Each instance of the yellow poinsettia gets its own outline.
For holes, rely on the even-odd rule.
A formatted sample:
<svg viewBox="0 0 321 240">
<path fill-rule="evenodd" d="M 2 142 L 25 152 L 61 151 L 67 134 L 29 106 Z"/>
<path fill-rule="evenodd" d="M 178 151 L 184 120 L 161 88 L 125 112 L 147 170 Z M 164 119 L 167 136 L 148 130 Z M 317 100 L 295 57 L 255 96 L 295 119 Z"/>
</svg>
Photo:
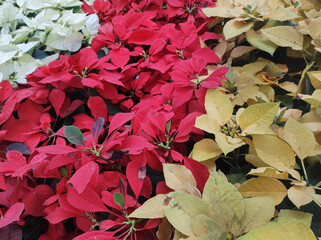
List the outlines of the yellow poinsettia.
<svg viewBox="0 0 321 240">
<path fill-rule="evenodd" d="M 241 146 L 245 144 L 240 137 L 241 131 L 239 127 L 235 121 L 231 118 L 233 113 L 233 106 L 228 97 L 216 89 L 208 89 L 205 99 L 205 108 L 208 113 L 200 116 L 196 119 L 195 126 L 207 132 L 215 134 L 215 139 L 218 145 L 222 150 L 224 154 L 226 154 Z"/>
<path fill-rule="evenodd" d="M 207 132 L 214 134 L 216 143 L 220 147 L 224 154 L 227 154 L 237 148 L 245 144 L 244 138 L 246 135 L 259 134 L 276 135 L 270 128 L 275 118 L 279 108 L 279 103 L 260 103 L 249 106 L 245 109 L 241 107 L 233 116 L 233 105 L 227 95 L 224 94 L 217 89 L 209 89 L 206 94 L 205 101 L 205 107 L 207 114 L 200 115 L 196 120 L 195 126 Z"/>
</svg>

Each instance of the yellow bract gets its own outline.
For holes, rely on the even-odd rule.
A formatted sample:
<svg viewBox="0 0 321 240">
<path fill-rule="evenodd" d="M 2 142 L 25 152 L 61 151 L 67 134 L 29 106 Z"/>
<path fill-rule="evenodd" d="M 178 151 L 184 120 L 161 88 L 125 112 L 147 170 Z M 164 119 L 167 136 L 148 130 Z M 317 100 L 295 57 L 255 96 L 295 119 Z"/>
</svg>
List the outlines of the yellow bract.
<svg viewBox="0 0 321 240">
<path fill-rule="evenodd" d="M 275 205 L 277 205 L 281 203 L 284 198 L 287 194 L 287 190 L 283 184 L 279 181 L 275 179 L 271 178 L 260 177 L 256 178 L 253 178 L 243 183 L 238 189 L 241 193 L 243 197 L 249 197 L 268 196 L 273 197 L 275 201 Z"/>
<path fill-rule="evenodd" d="M 192 153 L 192 158 L 198 161 L 205 161 L 214 158 L 218 156 L 222 153 L 222 151 L 214 140 L 205 138 L 195 144 Z"/>
<path fill-rule="evenodd" d="M 292 118 L 290 117 L 287 121 L 284 128 L 284 139 L 292 148 L 301 160 L 302 159 L 303 159 L 310 155 L 311 152 L 315 149 L 316 143 L 315 138 L 312 132 L 305 127 L 304 126 L 304 125 L 296 121 Z"/>
<path fill-rule="evenodd" d="M 280 171 L 285 171 L 294 167 L 295 163 L 295 157 L 294 152 L 290 146 L 285 142 L 276 136 L 272 135 L 253 135 L 253 142 L 255 150 L 259 158 L 267 164 L 272 167 Z"/>
<path fill-rule="evenodd" d="M 274 240 L 278 239 L 305 240 L 317 240 L 311 229 L 302 222 L 293 218 L 287 218 L 281 218 L 276 222 L 271 222 L 254 229 L 245 235 L 236 240 Z"/>
<path fill-rule="evenodd" d="M 245 109 L 239 118 L 239 124 L 243 132 L 243 133 L 250 134 L 275 134 L 269 128 L 273 121 L 277 113 L 279 107 L 279 103 L 260 103 L 262 104 L 258 104 L 252 105 Z"/>
</svg>

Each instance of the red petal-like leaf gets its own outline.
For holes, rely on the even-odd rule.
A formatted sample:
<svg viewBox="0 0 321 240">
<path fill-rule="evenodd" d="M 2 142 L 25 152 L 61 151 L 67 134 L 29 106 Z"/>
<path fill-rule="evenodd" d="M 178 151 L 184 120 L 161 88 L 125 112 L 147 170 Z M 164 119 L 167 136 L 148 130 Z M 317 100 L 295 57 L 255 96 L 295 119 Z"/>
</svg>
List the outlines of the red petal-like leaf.
<svg viewBox="0 0 321 240">
<path fill-rule="evenodd" d="M 13 89 L 11 83 L 9 81 L 5 80 L 5 81 L 0 82 L 0 102 L 2 103 L 8 98 L 11 96 L 12 90 Z"/>
<path fill-rule="evenodd" d="M 52 224 L 56 224 L 66 219 L 71 218 L 76 216 L 77 214 L 70 212 L 67 211 L 60 207 L 57 207 L 54 211 L 48 214 L 45 218 L 46 219 Z"/>
<path fill-rule="evenodd" d="M 107 119 L 107 106 L 103 99 L 101 97 L 97 96 L 91 97 L 93 96 L 89 97 L 87 104 L 90 109 L 91 113 L 96 120 L 99 117 L 103 117 L 101 118 Z"/>
<path fill-rule="evenodd" d="M 184 164 L 193 174 L 197 182 L 197 187 L 202 193 L 205 184 L 209 177 L 209 175 L 210 175 L 207 167 L 199 162 L 195 160 L 190 158 L 184 157 Z"/>
<path fill-rule="evenodd" d="M 59 167 L 66 165 L 75 161 L 76 159 L 64 156 L 58 155 L 56 156 L 54 156 L 51 160 L 48 166 L 47 167 L 48 170 L 52 170 Z"/>
<path fill-rule="evenodd" d="M 139 154 L 144 149 L 152 149 L 156 147 L 144 138 L 141 136 L 139 136 L 131 135 L 124 139 L 122 146 L 122 150 L 129 151 L 129 153 L 134 154 Z"/>
<path fill-rule="evenodd" d="M 144 45 L 150 45 L 153 40 L 157 38 L 157 34 L 158 35 L 156 31 L 151 29 L 145 29 L 141 28 L 134 31 L 132 33 L 129 37 L 128 42 L 129 43 L 139 44 Z"/>
<path fill-rule="evenodd" d="M 118 67 L 122 68 L 126 65 L 130 58 L 130 53 L 128 49 L 124 47 L 122 47 L 118 49 L 112 49 L 109 53 L 111 60 L 112 63 Z"/>
<path fill-rule="evenodd" d="M 43 203 L 50 197 L 54 195 L 54 193 L 51 187 L 47 185 L 43 184 L 39 185 L 37 185 L 34 189 L 28 192 L 23 196 L 22 201 L 25 205 L 25 209 L 30 215 L 37 216 L 45 216 Z"/>
<path fill-rule="evenodd" d="M 61 145 L 50 145 L 42 147 L 36 149 L 39 153 L 52 154 L 56 155 L 59 154 L 65 154 L 78 151 L 78 150 L 69 146 Z"/>
<path fill-rule="evenodd" d="M 111 228 L 112 228 L 117 225 L 121 224 L 123 223 L 112 221 L 114 220 L 104 220 L 100 222 L 99 225 L 99 229 L 102 230 L 106 231 L 107 230 Z"/>
<path fill-rule="evenodd" d="M 53 89 L 50 93 L 48 99 L 51 104 L 54 108 L 57 115 L 60 115 L 60 110 L 64 102 L 65 98 L 65 93 L 59 89 Z"/>
<path fill-rule="evenodd" d="M 91 180 L 93 175 L 96 175 L 96 177 L 98 176 L 98 172 L 99 168 L 96 162 L 89 162 L 86 164 L 76 171 L 76 172 L 70 179 L 67 183 L 72 184 L 78 192 L 80 194 L 82 193 L 87 186 L 88 184 Z"/>
<path fill-rule="evenodd" d="M 0 228 L 2 228 L 5 226 L 6 226 L 15 221 L 18 221 L 20 218 L 20 216 L 24 208 L 24 204 L 22 203 L 15 203 L 8 209 L 3 218 L 0 219 Z"/>
<path fill-rule="evenodd" d="M 130 113 L 117 113 L 112 119 L 109 126 L 109 131 L 108 135 L 109 135 L 115 130 L 122 126 L 124 124 L 132 119 L 135 113 L 136 112 L 132 112 Z"/>
<path fill-rule="evenodd" d="M 137 158 L 133 160 L 127 165 L 126 174 L 128 181 L 135 195 L 136 199 L 138 199 L 138 197 L 142 188 L 145 176 L 146 176 L 146 162 L 147 162 L 145 158 Z"/>
<path fill-rule="evenodd" d="M 192 53 L 193 57 L 200 57 L 204 59 L 207 63 L 215 63 L 223 61 L 214 53 L 214 51 L 209 48 L 200 48 L 194 52 Z"/>
<path fill-rule="evenodd" d="M 89 187 L 85 188 L 83 192 L 80 195 L 74 187 L 69 187 L 68 189 L 67 198 L 68 202 L 74 207 L 84 211 L 91 212 L 108 212 L 108 210 L 103 203 L 99 197 L 96 192 Z"/>
<path fill-rule="evenodd" d="M 195 112 L 188 115 L 181 121 L 177 131 L 178 131 L 174 141 L 177 142 L 184 142 L 188 140 L 189 136 L 188 136 L 194 127 L 196 118 L 197 117 L 202 114 L 201 113 Z"/>
<path fill-rule="evenodd" d="M 73 239 L 74 240 L 113 240 L 117 239 L 117 237 L 113 237 L 114 232 L 109 232 L 94 230 L 96 231 L 90 231 L 83 234 Z"/>
</svg>

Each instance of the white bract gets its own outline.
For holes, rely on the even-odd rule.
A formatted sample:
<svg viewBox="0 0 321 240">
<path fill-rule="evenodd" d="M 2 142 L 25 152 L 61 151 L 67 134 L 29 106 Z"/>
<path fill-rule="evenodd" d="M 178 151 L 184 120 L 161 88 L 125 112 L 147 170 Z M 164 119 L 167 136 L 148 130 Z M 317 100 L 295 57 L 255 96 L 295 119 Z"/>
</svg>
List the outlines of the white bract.
<svg viewBox="0 0 321 240">
<path fill-rule="evenodd" d="M 77 52 L 83 44 L 89 44 L 94 35 L 98 33 L 99 23 L 99 19 L 96 14 L 88 15 L 82 12 L 80 8 L 83 3 L 79 0 L 5 0 L 7 1 L 0 0 L 0 81 L 7 79 L 21 83 L 26 81 L 25 76 L 33 71 L 38 67 L 48 63 L 48 59 L 54 60 L 58 58 L 61 51 Z M 41 50 L 45 58 L 41 59 L 35 59 L 40 57 L 33 55 L 35 49 Z"/>
</svg>

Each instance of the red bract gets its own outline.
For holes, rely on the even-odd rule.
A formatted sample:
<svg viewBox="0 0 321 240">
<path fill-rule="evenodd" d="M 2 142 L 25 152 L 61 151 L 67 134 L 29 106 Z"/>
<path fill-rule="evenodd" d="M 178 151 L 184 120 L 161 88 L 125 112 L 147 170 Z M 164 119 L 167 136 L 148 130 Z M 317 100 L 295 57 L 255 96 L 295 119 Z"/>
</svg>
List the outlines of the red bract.
<svg viewBox="0 0 321 240">
<path fill-rule="evenodd" d="M 9 208 L 3 216 L 1 212 L 0 227 L 1 228 L 10 224 L 13 222 L 18 221 L 22 212 L 24 209 L 24 204 L 22 203 L 15 203 Z"/>
<path fill-rule="evenodd" d="M 98 13 L 101 25 L 98 35 L 93 38 L 90 48 L 85 48 L 72 55 L 62 55 L 47 66 L 40 67 L 27 76 L 27 83 L 13 88 L 7 80 L 0 83 L 0 138 L 1 142 L 0 167 L 0 204 L 9 209 L 0 223 L 2 227 L 19 220 L 22 210 L 25 221 L 18 224 L 30 224 L 27 215 L 46 219 L 49 224 L 47 232 L 38 236 L 40 240 L 55 239 L 156 239 L 155 232 L 161 220 L 130 219 L 128 215 L 154 194 L 167 193 L 170 189 L 163 183 L 162 162 L 177 162 L 186 166 L 193 174 L 197 182 L 197 186 L 201 191 L 209 175 L 207 168 L 200 163 L 187 157 L 189 152 L 186 142 L 193 142 L 192 135 L 202 139 L 202 131 L 194 128 L 195 118 L 205 112 L 204 103 L 206 89 L 219 86 L 229 68 L 216 66 L 221 61 L 210 47 L 205 46 L 200 42 L 221 37 L 207 30 L 207 25 L 212 19 L 205 17 L 200 9 L 216 4 L 208 0 L 169 0 L 117 1 L 95 0 L 92 7 L 84 1 L 82 9 L 89 14 Z M 41 233 L 46 226 L 41 226 Z"/>
</svg>

